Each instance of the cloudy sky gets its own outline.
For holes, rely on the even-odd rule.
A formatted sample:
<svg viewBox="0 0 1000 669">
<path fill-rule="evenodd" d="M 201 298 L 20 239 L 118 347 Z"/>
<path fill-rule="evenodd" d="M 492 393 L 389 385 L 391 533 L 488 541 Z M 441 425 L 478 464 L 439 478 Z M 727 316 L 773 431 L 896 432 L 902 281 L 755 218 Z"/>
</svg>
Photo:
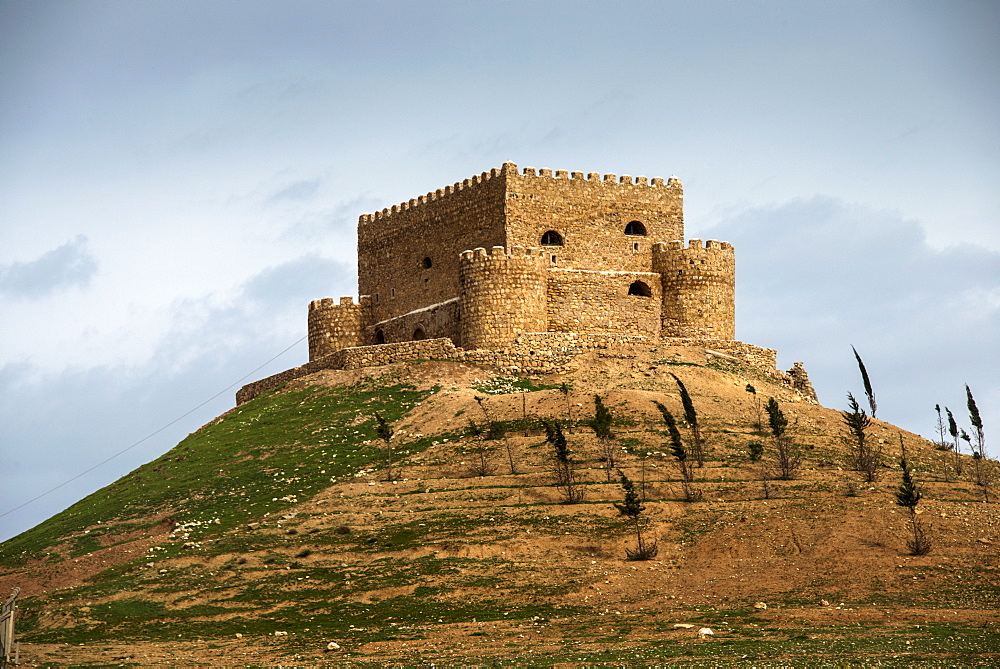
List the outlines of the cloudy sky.
<svg viewBox="0 0 1000 669">
<path fill-rule="evenodd" d="M 728 239 L 738 247 L 738 338 L 778 350 L 781 369 L 803 360 L 825 405 L 843 409 L 846 391 L 862 392 L 850 346 L 859 349 L 875 382 L 880 417 L 931 437 L 936 403 L 950 406 L 968 430 L 964 383 L 970 384 L 982 411 L 993 455 L 1000 453 L 1000 45 L 1000 5 L 992 0 L 832 2 L 530 2 L 74 1 L 1 0 L 0 7 L 0 473 L 0 540 L 18 533 L 173 446 L 180 438 L 232 406 L 237 385 L 305 362 L 305 307 L 311 298 L 354 294 L 356 217 L 512 161 L 522 166 L 682 178 L 689 237 Z M 11 510 L 152 434 L 130 451 L 32 504 Z"/>
</svg>

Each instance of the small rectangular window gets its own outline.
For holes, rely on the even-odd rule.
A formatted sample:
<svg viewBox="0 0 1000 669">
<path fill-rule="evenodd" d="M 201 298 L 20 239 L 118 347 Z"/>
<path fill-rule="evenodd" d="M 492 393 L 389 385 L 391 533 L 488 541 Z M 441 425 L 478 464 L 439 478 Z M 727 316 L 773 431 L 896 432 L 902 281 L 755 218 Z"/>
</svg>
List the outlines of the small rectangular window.
<svg viewBox="0 0 1000 669">
<path fill-rule="evenodd" d="M 551 258 L 551 262 L 552 264 L 556 264 L 557 262 L 557 256 L 555 255 L 551 255 L 550 258 Z"/>
<path fill-rule="evenodd" d="M 633 251 L 639 251 L 640 249 L 640 244 L 637 242 L 633 242 Z"/>
</svg>

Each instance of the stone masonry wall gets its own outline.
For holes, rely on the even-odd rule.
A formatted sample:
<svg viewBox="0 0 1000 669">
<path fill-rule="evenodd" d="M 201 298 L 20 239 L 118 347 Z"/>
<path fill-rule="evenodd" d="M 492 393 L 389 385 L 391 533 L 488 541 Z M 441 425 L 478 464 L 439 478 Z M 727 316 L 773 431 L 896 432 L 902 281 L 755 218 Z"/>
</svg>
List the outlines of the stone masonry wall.
<svg viewBox="0 0 1000 669">
<path fill-rule="evenodd" d="M 314 300 L 309 304 L 308 315 L 308 338 L 309 360 L 314 360 L 344 348 L 359 346 L 370 343 L 365 332 L 365 326 L 368 319 L 368 310 L 361 305 L 354 304 L 352 297 L 340 297 L 340 304 L 334 304 L 332 298 L 324 298 L 320 300 Z"/>
<path fill-rule="evenodd" d="M 552 332 L 574 332 L 611 331 L 657 337 L 661 326 L 661 284 L 659 275 L 654 273 L 591 271 L 550 268 L 548 272 L 548 330 Z M 647 295 L 629 295 L 629 289 L 634 285 Z"/>
<path fill-rule="evenodd" d="M 663 179 L 622 175 L 574 172 L 526 167 L 520 174 L 514 163 L 505 163 L 502 169 L 506 182 L 507 245 L 540 246 L 544 232 L 552 230 L 562 236 L 563 246 L 545 246 L 557 266 L 577 269 L 652 272 L 650 247 L 653 242 L 684 238 L 683 191 L 680 181 L 674 177 L 664 183 Z M 626 234 L 626 229 L 634 220 L 633 232 L 639 227 L 644 234 Z"/>
<path fill-rule="evenodd" d="M 357 369 L 419 359 L 456 359 L 457 349 L 449 339 L 438 339 L 366 346 L 344 349 L 309 362 L 304 365 L 287 370 L 244 386 L 236 394 L 236 404 L 240 405 L 270 390 L 282 387 L 292 380 L 326 369 Z"/>
<path fill-rule="evenodd" d="M 385 320 L 369 328 L 374 342 L 404 342 L 425 339 L 448 338 L 457 345 L 460 343 L 460 298 L 456 297 L 438 304 L 434 304 Z"/>
<path fill-rule="evenodd" d="M 461 346 L 467 349 L 498 348 L 510 343 L 521 332 L 545 332 L 547 328 L 546 315 L 546 273 L 545 256 L 536 248 L 514 247 L 507 249 L 498 245 L 487 252 L 483 247 L 461 253 L 460 282 L 462 287 L 461 308 Z"/>
<path fill-rule="evenodd" d="M 668 244 L 656 243 L 653 249 L 653 265 L 662 277 L 663 303 L 663 337 L 697 337 L 709 339 L 731 340 L 735 339 L 735 263 L 733 246 L 729 243 L 709 240 L 703 248 L 701 240 L 692 239 L 685 250 L 681 241 L 672 241 Z"/>
<path fill-rule="evenodd" d="M 498 168 L 489 172 L 378 212 L 361 216 L 358 225 L 358 258 L 359 294 L 363 303 L 367 296 L 372 308 L 371 334 L 380 325 L 389 337 L 386 341 L 408 340 L 411 333 L 401 330 L 396 340 L 396 326 L 384 324 L 386 320 L 435 304 L 439 304 L 459 296 L 459 255 L 463 250 L 505 244 L 504 223 L 504 184 Z M 448 336 L 442 331 L 425 332 L 429 338 Z"/>
</svg>

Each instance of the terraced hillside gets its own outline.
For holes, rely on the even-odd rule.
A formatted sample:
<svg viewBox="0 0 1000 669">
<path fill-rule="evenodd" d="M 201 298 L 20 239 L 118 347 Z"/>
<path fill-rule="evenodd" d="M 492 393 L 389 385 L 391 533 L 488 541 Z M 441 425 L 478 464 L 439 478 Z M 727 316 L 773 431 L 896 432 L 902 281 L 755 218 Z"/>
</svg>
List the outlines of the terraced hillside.
<svg viewBox="0 0 1000 669">
<path fill-rule="evenodd" d="M 23 661 L 46 664 L 201 664 L 650 663 L 677 658 L 691 664 L 793 664 L 878 661 L 890 665 L 957 663 L 990 666 L 1000 662 L 999 514 L 969 479 L 971 460 L 957 477 L 954 454 L 876 420 L 871 434 L 886 450 L 878 482 L 866 483 L 845 465 L 842 414 L 811 404 L 738 364 L 707 363 L 702 350 L 647 348 L 581 357 L 565 375 L 514 381 L 474 366 L 431 361 L 354 371 L 319 373 L 232 410 L 192 435 L 166 454 L 0 547 L 0 594 L 21 586 L 24 606 L 18 625 Z M 694 470 L 701 501 L 686 502 L 656 401 L 683 416 L 674 373 L 690 390 L 706 440 L 706 464 Z M 653 561 L 627 562 L 624 549 L 635 547 L 635 532 L 614 506 L 624 496 L 616 473 L 604 467 L 602 445 L 590 427 L 596 393 L 613 412 L 617 465 L 644 493 L 643 532 L 659 549 Z M 791 480 L 774 480 L 769 436 L 754 425 L 758 414 L 746 383 L 779 402 L 803 461 Z M 927 556 L 907 554 L 908 512 L 895 504 L 900 433 L 925 496 L 918 507 L 935 545 Z M 562 421 L 584 498 L 573 505 L 553 482 L 553 451 L 538 423 L 543 418 Z M 386 448 L 375 432 L 376 413 L 392 424 L 394 480 L 387 480 Z M 765 444 L 762 462 L 750 462 L 750 443 Z"/>
</svg>

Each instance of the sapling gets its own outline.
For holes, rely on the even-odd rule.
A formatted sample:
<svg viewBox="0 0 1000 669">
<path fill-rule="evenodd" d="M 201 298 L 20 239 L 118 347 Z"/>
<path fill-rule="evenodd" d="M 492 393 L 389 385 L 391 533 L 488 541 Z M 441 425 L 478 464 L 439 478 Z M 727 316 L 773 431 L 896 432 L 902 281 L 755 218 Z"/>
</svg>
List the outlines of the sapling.
<svg viewBox="0 0 1000 669">
<path fill-rule="evenodd" d="M 386 420 L 379 413 L 375 413 L 374 417 L 376 421 L 375 431 L 377 436 L 385 443 L 385 450 L 386 470 L 384 480 L 389 481 L 395 480 L 395 473 L 393 467 L 393 456 L 392 439 L 394 432 L 392 428 Z"/>
<path fill-rule="evenodd" d="M 881 446 L 869 437 L 868 431 L 871 425 L 871 419 L 859 405 L 852 393 L 848 393 L 849 411 L 843 412 L 843 421 L 847 429 L 847 434 L 844 438 L 848 444 L 850 465 L 853 469 L 864 474 L 866 482 L 873 482 L 877 480 L 878 474 L 878 469 L 881 464 L 882 452 Z"/>
<path fill-rule="evenodd" d="M 591 424 L 599 441 L 602 458 L 605 469 L 607 481 L 611 481 L 612 472 L 617 466 L 617 455 L 618 447 L 614 440 L 615 436 L 611 429 L 613 418 L 611 412 L 604 404 L 599 395 L 594 394 L 595 414 Z"/>
<path fill-rule="evenodd" d="M 899 435 L 901 454 L 900 464 L 902 471 L 902 481 L 895 494 L 897 505 L 908 509 L 910 513 L 910 521 L 913 537 L 907 541 L 907 546 L 912 555 L 925 555 L 931 550 L 932 542 L 921 526 L 916 514 L 916 507 L 923 496 L 913 479 L 911 470 L 906 457 L 906 452 L 902 434 Z"/>
<path fill-rule="evenodd" d="M 671 374 L 678 386 L 681 400 L 684 410 L 684 417 L 691 429 L 694 446 L 694 452 L 699 467 L 704 467 L 704 452 L 702 439 L 697 418 L 697 413 L 694 407 L 693 402 L 683 382 L 676 375 Z"/>
<path fill-rule="evenodd" d="M 871 383 L 865 366 L 861 358 L 856 349 L 852 345 L 852 350 L 856 358 L 861 374 L 866 394 L 871 411 L 871 417 L 876 419 L 876 411 L 877 407 L 875 398 Z"/>
<path fill-rule="evenodd" d="M 700 500 L 702 496 L 701 491 L 693 489 L 692 484 L 694 476 L 692 464 L 688 459 L 688 455 L 682 441 L 675 419 L 670 411 L 661 403 L 655 402 L 668 429 L 668 434 L 670 438 L 670 447 L 671 453 L 677 461 L 682 478 L 682 484 L 685 501 L 692 502 Z"/>
<path fill-rule="evenodd" d="M 970 418 L 970 422 L 974 428 L 975 446 L 971 445 L 971 439 L 966 438 L 970 443 L 973 451 L 976 483 L 982 488 L 985 502 L 989 503 L 989 482 L 990 474 L 989 465 L 986 458 L 983 425 L 980 413 L 970 388 L 966 384 L 967 402 Z"/>
<path fill-rule="evenodd" d="M 639 499 L 632 481 L 627 478 L 625 474 L 619 471 L 622 486 L 624 493 L 624 500 L 622 504 L 613 503 L 620 513 L 631 519 L 637 536 L 637 550 L 626 549 L 626 556 L 629 561 L 639 561 L 652 559 L 659 552 L 655 541 L 648 545 L 644 542 L 641 529 L 640 516 L 644 508 Z"/>
<path fill-rule="evenodd" d="M 961 476 L 962 470 L 960 455 L 959 432 L 956 422 L 952 413 L 948 407 L 944 407 L 948 418 L 948 428 L 950 436 L 952 437 L 953 447 L 955 454 L 955 471 L 957 476 Z"/>
<path fill-rule="evenodd" d="M 487 432 L 485 438 L 493 440 L 502 440 L 507 455 L 510 472 L 513 475 L 518 473 L 517 465 L 511 444 L 507 437 L 506 430 L 502 422 L 491 419 L 484 402 L 486 398 L 479 396 L 474 397 L 483 414 L 487 425 Z"/>
<path fill-rule="evenodd" d="M 786 480 L 794 478 L 801 459 L 799 454 L 787 434 L 788 421 L 775 399 L 770 397 L 766 406 L 770 427 L 776 450 L 776 455 L 775 459 L 780 478 Z"/>
<path fill-rule="evenodd" d="M 942 449 L 952 450 L 951 449 L 950 445 L 946 442 L 944 437 L 946 428 L 941 411 L 940 404 L 935 404 L 935 410 L 937 414 L 937 423 L 936 427 L 939 433 L 939 439 L 937 443 Z"/>
<path fill-rule="evenodd" d="M 478 476 L 487 476 L 493 474 L 493 466 L 487 457 L 493 449 L 487 443 L 487 439 L 491 438 L 489 432 L 470 419 L 467 432 L 474 440 L 475 445 L 474 449 L 477 459 L 473 467 L 473 472 Z"/>
<path fill-rule="evenodd" d="M 752 395 L 755 411 L 756 420 L 753 426 L 755 431 L 761 431 L 763 427 L 762 411 L 760 399 L 755 388 L 749 383 L 747 383 L 745 388 L 746 392 Z"/>
<path fill-rule="evenodd" d="M 562 489 L 566 503 L 575 503 L 581 501 L 584 496 L 583 491 L 576 483 L 572 460 L 565 436 L 558 421 L 543 420 L 542 423 L 546 433 L 546 442 L 554 447 L 554 478 L 556 486 Z"/>
</svg>

